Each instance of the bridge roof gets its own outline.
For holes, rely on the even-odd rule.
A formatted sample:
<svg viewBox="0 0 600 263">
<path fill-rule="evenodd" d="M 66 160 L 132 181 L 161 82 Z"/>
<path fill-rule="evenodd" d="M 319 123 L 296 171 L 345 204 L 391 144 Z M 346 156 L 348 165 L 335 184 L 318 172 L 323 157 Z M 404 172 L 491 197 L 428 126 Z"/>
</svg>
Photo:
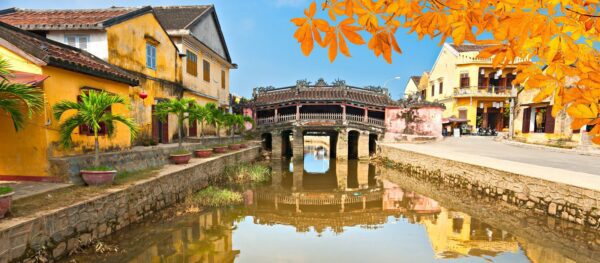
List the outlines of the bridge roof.
<svg viewBox="0 0 600 263">
<path fill-rule="evenodd" d="M 367 105 L 382 106 L 394 105 L 396 102 L 392 100 L 385 89 L 377 88 L 361 88 L 343 85 L 345 86 L 297 86 L 278 88 L 263 89 L 255 92 L 254 105 L 267 105 L 295 101 L 345 101 L 358 103 Z"/>
</svg>

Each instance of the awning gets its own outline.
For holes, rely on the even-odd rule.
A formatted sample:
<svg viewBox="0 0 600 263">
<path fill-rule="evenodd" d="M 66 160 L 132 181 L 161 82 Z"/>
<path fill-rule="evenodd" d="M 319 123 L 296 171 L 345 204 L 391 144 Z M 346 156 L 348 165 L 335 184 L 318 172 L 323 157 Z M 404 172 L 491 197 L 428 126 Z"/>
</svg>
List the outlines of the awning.
<svg viewBox="0 0 600 263">
<path fill-rule="evenodd" d="M 457 123 L 466 123 L 470 120 L 466 119 L 460 118 L 449 117 L 451 118 L 443 118 L 442 120 L 442 124 Z"/>
<path fill-rule="evenodd" d="M 11 73 L 12 75 L 7 76 L 8 81 L 15 83 L 25 84 L 28 85 L 37 86 L 41 84 L 44 80 L 48 78 L 48 76 L 31 73 L 18 71 L 12 71 Z"/>
</svg>

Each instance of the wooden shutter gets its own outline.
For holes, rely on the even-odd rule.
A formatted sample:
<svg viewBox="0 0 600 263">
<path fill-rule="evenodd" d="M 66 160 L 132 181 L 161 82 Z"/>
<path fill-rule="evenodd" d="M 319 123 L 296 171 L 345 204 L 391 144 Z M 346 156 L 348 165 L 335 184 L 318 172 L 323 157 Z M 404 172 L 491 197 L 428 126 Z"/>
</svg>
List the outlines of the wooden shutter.
<svg viewBox="0 0 600 263">
<path fill-rule="evenodd" d="M 203 80 L 209 82 L 210 82 L 210 63 L 208 61 L 204 60 L 203 61 Z"/>
<path fill-rule="evenodd" d="M 155 105 L 152 105 L 152 110 L 151 108 L 152 116 L 152 137 L 154 141 L 158 143 L 160 141 L 159 134 L 159 119 L 155 114 Z"/>
<path fill-rule="evenodd" d="M 555 119 L 552 115 L 552 112 L 553 106 L 551 105 L 546 108 L 545 125 L 545 133 L 549 133 L 550 134 L 554 133 L 555 127 Z"/>
<path fill-rule="evenodd" d="M 522 133 L 529 133 L 530 131 L 530 124 L 531 112 L 531 108 L 525 108 L 523 112 L 523 118 L 522 129 Z"/>
</svg>

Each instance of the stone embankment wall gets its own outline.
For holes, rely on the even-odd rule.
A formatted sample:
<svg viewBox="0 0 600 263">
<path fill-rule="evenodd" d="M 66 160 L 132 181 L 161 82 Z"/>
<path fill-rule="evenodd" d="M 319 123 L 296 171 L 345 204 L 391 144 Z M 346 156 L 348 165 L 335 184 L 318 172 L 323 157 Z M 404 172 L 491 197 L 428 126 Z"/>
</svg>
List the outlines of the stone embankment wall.
<svg viewBox="0 0 600 263">
<path fill-rule="evenodd" d="M 258 158 L 260 154 L 260 147 L 252 147 L 247 149 L 205 160 L 196 159 L 193 163 L 187 165 L 166 167 L 156 176 L 139 181 L 125 188 L 114 187 L 104 194 L 63 208 L 39 213 L 26 218 L 5 219 L 0 224 L 0 262 L 5 262 L 21 260 L 28 256 L 35 255 L 36 251 L 45 250 L 51 259 L 57 259 L 64 256 L 81 245 L 115 232 L 132 223 L 137 222 L 159 210 L 183 201 L 186 196 L 207 186 L 211 181 L 221 175 L 226 166 L 252 161 Z"/>
<path fill-rule="evenodd" d="M 520 246 L 524 248 L 529 259 L 533 262 L 577 262 L 581 263 L 596 262 L 600 255 L 600 231 L 591 231 L 585 226 L 558 219 L 552 216 L 540 215 L 531 210 L 523 209 L 510 205 L 503 205 L 498 203 L 503 201 L 479 192 L 457 187 L 448 187 L 433 180 L 429 181 L 422 177 L 427 175 L 417 175 L 380 165 L 377 172 L 383 179 L 391 181 L 403 189 L 423 194 L 439 202 L 440 205 L 453 211 L 460 211 L 486 223 L 495 228 L 505 230 L 517 237 Z"/>
<path fill-rule="evenodd" d="M 160 167 L 169 163 L 169 153 L 177 149 L 178 144 L 172 144 L 168 145 L 163 145 L 143 147 L 136 147 L 130 150 L 124 151 L 100 153 L 100 162 L 104 165 L 115 168 L 120 171 L 137 171 L 145 169 Z M 94 158 L 93 154 L 82 155 L 52 158 L 49 159 L 50 167 L 50 174 L 60 178 L 64 181 L 71 182 L 78 185 L 84 184 L 80 176 L 80 170 L 89 167 L 93 167 Z M 199 147 L 210 146 L 216 145 L 221 143 L 228 143 L 232 140 L 229 137 L 220 139 L 216 138 L 188 139 L 190 143 L 184 144 L 184 148 L 191 151 Z M 236 136 L 236 140 L 241 139 Z"/>
<path fill-rule="evenodd" d="M 600 230 L 600 192 L 511 173 L 439 158 L 381 145 L 381 157 L 397 163 L 397 167 L 409 174 L 420 177 L 424 180 L 444 184 L 448 186 L 462 188 L 479 192 L 483 195 L 495 198 L 522 208 L 530 209 L 539 214 L 544 214 Z"/>
</svg>

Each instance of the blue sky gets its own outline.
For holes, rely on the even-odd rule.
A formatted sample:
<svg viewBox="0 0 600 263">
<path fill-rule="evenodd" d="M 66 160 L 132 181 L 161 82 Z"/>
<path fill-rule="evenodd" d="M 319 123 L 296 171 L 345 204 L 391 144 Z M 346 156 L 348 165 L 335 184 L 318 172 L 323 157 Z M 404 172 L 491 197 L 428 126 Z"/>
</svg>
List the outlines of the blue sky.
<svg viewBox="0 0 600 263">
<path fill-rule="evenodd" d="M 352 59 L 340 55 L 334 63 L 329 63 L 325 49 L 316 48 L 309 58 L 302 55 L 298 44 L 293 37 L 295 26 L 290 22 L 290 18 L 302 16 L 303 9 L 309 5 L 309 0 L 215 0 L 211 1 L 167 0 L 143 1 L 134 0 L 122 1 L 53 0 L 49 1 L 13 0 L 1 0 L 0 8 L 14 7 L 27 8 L 94 8 L 116 6 L 171 5 L 185 5 L 214 4 L 218 14 L 233 61 L 239 65 L 239 69 L 231 72 L 231 91 L 238 95 L 251 96 L 253 87 L 271 85 L 276 87 L 294 85 L 297 79 L 307 79 L 314 82 L 321 77 L 330 82 L 338 78 L 345 80 L 348 84 L 357 86 L 376 85 L 383 85 L 385 81 L 397 76 L 402 79 L 389 81 L 387 86 L 395 99 L 401 95 L 409 76 L 420 74 L 431 69 L 439 51 L 438 41 L 426 39 L 419 41 L 415 35 L 408 35 L 406 30 L 399 30 L 397 34 L 398 41 L 404 53 L 393 57 L 393 64 L 388 64 L 381 58 L 376 58 L 366 46 L 351 46 Z"/>
</svg>

